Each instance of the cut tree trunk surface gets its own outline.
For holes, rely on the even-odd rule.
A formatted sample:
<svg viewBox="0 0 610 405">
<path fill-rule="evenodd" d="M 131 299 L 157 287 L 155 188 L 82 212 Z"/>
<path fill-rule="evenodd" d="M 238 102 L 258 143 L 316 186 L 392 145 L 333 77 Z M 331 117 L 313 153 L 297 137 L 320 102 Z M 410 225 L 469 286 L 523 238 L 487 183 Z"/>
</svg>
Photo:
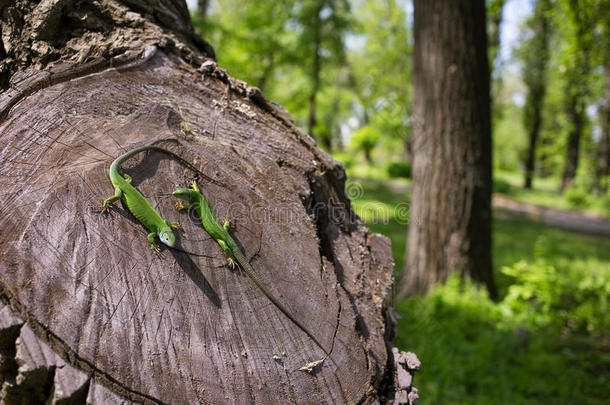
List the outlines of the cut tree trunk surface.
<svg viewBox="0 0 610 405">
<path fill-rule="evenodd" d="M 104 62 L 98 72 L 87 72 L 67 80 L 41 80 L 41 72 L 28 72 L 0 97 L 5 119 L 0 124 L 1 193 L 0 274 L 1 298 L 25 324 L 27 342 L 38 336 L 44 357 L 47 394 L 62 371 L 71 382 L 68 390 L 98 403 L 115 403 L 117 397 L 147 403 L 369 403 L 400 391 L 410 401 L 417 396 L 410 383 L 394 386 L 395 368 L 400 362 L 390 352 L 395 326 L 391 316 L 394 265 L 388 238 L 371 233 L 353 213 L 344 192 L 344 171 L 338 163 L 316 147 L 312 139 L 293 125 L 284 111 L 266 100 L 259 91 L 231 78 L 210 59 L 198 70 L 169 53 L 150 46 L 142 62 L 112 69 Z M 174 209 L 171 191 L 178 186 L 186 186 L 195 179 L 219 216 L 232 218 L 236 228 L 231 231 L 267 289 L 316 337 L 332 356 L 310 373 L 295 370 L 325 354 L 262 294 L 245 274 L 227 267 L 224 253 L 203 229 L 199 219 Z M 114 192 L 107 173 L 112 160 L 129 149 L 156 142 L 194 164 L 195 171 L 172 157 L 156 152 L 137 155 L 122 166 L 135 185 L 167 220 L 181 223 L 176 247 L 193 254 L 163 247 L 158 255 L 151 250 L 146 231 L 119 202 L 106 216 L 93 207 Z M 14 367 L 2 391 L 19 386 Z"/>
</svg>

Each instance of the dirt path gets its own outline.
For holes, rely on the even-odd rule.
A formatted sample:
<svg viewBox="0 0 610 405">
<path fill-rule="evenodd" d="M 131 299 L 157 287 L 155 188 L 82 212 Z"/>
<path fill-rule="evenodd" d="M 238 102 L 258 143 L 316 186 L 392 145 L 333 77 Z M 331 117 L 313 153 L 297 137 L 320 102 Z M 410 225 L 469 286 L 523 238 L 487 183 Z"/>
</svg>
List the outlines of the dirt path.
<svg viewBox="0 0 610 405">
<path fill-rule="evenodd" d="M 569 231 L 606 238 L 610 238 L 610 220 L 602 216 L 590 213 L 551 208 L 539 205 L 521 202 L 504 195 L 494 194 L 492 201 L 494 218 L 513 220 L 521 218 L 526 218 L 550 226 L 561 228 Z M 410 186 L 394 181 L 387 181 L 383 184 L 388 187 L 395 193 L 403 195 L 410 192 Z M 358 179 L 355 181 L 372 184 L 377 184 L 376 181 L 368 179 Z"/>
<path fill-rule="evenodd" d="M 543 223 L 575 232 L 610 238 L 610 220 L 601 216 L 588 213 L 556 209 L 533 204 L 524 203 L 502 195 L 494 195 L 493 198 L 494 217 L 505 219 L 513 219 L 521 217 L 527 217 Z"/>
</svg>

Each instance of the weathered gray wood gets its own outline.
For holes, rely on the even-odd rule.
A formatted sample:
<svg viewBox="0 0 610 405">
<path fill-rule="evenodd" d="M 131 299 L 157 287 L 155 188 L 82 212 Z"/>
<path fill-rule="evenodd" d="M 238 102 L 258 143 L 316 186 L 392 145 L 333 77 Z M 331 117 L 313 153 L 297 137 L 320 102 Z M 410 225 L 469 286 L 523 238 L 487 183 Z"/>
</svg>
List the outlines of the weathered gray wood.
<svg viewBox="0 0 610 405">
<path fill-rule="evenodd" d="M 316 147 L 312 139 L 291 123 L 288 113 L 266 100 L 260 91 L 232 78 L 211 60 L 192 66 L 175 45 L 143 41 L 129 47 L 128 63 L 114 69 L 109 61 L 96 62 L 93 69 L 73 69 L 57 63 L 54 71 L 33 71 L 18 78 L 19 103 L 7 102 L 10 90 L 0 95 L 6 118 L 0 122 L 0 191 L 0 297 L 32 329 L 43 346 L 59 357 L 40 369 L 47 372 L 48 384 L 42 387 L 49 399 L 59 391 L 87 397 L 89 403 L 116 403 L 123 399 L 144 403 L 369 403 L 394 396 L 394 362 L 388 360 L 389 347 L 396 331 L 391 309 L 394 266 L 389 239 L 371 233 L 353 213 L 343 190 L 345 177 L 342 166 Z M 294 370 L 324 356 L 321 350 L 264 296 L 242 272 L 229 269 L 223 252 L 202 229 L 199 220 L 174 210 L 171 192 L 176 186 L 185 186 L 195 178 L 220 217 L 234 218 L 233 234 L 269 290 L 333 355 L 311 373 Z M 195 165 L 195 171 L 175 159 L 159 153 L 143 153 L 123 165 L 135 185 L 168 220 L 182 222 L 177 248 L 194 254 L 163 248 L 160 255 L 153 254 L 146 238 L 147 231 L 118 203 L 106 217 L 91 207 L 114 192 L 106 172 L 113 159 L 130 148 L 157 141 Z M 47 359 L 47 350 L 40 349 L 36 359 Z"/>
<path fill-rule="evenodd" d="M 113 69 L 43 89 L 14 108 L 1 128 L 0 153 L 3 160 L 2 195 L 6 203 L 2 213 L 3 277 L 8 299 L 21 302 L 29 317 L 54 336 L 53 345 L 74 352 L 75 364 L 86 364 L 112 387 L 118 382 L 128 397 L 166 402 L 270 402 L 275 401 L 356 402 L 365 396 L 370 382 L 384 373 L 386 353 L 382 312 L 391 282 L 392 265 L 387 242 L 384 250 L 377 246 L 382 237 L 369 235 L 358 219 L 349 217 L 338 164 L 317 149 L 306 135 L 279 121 L 237 93 L 225 98 L 227 85 L 214 77 L 204 76 L 160 52 L 144 69 L 122 72 Z M 223 253 L 194 220 L 174 211 L 169 193 L 176 185 L 185 185 L 195 177 L 220 216 L 236 217 L 235 235 L 270 291 L 331 350 L 339 369 L 328 360 L 314 375 L 291 371 L 324 355 L 239 272 L 226 269 Z M 167 219 L 184 223 L 179 236 L 179 248 L 206 256 L 194 256 L 165 249 L 158 257 L 150 251 L 144 229 L 121 207 L 102 217 L 90 207 L 113 192 L 106 171 L 113 158 L 131 147 L 162 139 L 178 140 L 163 144 L 198 166 L 201 173 L 192 173 L 178 162 L 159 154 L 142 155 L 125 166 L 138 188 L 149 197 Z M 337 224 L 328 220 L 331 208 L 347 217 Z M 374 295 L 361 296 L 364 288 Z"/>
</svg>

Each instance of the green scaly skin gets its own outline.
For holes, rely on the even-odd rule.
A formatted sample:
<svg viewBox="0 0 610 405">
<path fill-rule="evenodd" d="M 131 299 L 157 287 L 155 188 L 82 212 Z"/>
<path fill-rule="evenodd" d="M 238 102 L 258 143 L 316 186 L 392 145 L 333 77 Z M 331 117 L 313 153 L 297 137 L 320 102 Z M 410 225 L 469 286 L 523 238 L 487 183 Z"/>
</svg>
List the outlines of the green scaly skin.
<svg viewBox="0 0 610 405">
<path fill-rule="evenodd" d="M 175 241 L 175 236 L 171 230 L 178 228 L 178 224 L 167 221 L 163 219 L 150 203 L 137 189 L 131 185 L 131 177 L 122 173 L 120 167 L 123 162 L 133 156 L 143 151 L 150 150 L 162 152 L 174 156 L 174 153 L 159 147 L 149 145 L 134 149 L 118 157 L 110 166 L 109 175 L 111 181 L 115 188 L 115 194 L 104 201 L 100 211 L 103 213 L 108 211 L 110 206 L 117 200 L 121 199 L 125 205 L 138 221 L 147 228 L 150 232 L 147 237 L 153 250 L 158 253 L 160 250 L 155 238 L 158 237 L 161 242 L 170 247 L 174 247 Z"/>
<path fill-rule="evenodd" d="M 221 225 L 215 215 L 212 208 L 207 200 L 201 193 L 196 183 L 193 181 L 190 188 L 182 188 L 176 189 L 173 193 L 174 196 L 188 202 L 186 206 L 178 202 L 176 204 L 176 208 L 180 210 L 187 209 L 194 209 L 198 214 L 202 222 L 204 228 L 214 240 L 216 240 L 227 256 L 229 264 L 233 269 L 236 262 L 269 300 L 287 317 L 297 326 L 325 353 L 325 357 L 330 358 L 330 354 L 326 350 L 303 324 L 293 317 L 289 312 L 264 286 L 245 257 L 234 240 L 229 233 L 230 223 L 226 218 Z"/>
</svg>

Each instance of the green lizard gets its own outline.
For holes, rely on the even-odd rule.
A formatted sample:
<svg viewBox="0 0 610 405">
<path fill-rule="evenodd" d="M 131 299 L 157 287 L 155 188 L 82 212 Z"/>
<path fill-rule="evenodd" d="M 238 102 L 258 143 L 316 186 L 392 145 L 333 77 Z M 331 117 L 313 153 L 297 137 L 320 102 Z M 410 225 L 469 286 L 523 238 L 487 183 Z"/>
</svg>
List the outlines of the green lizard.
<svg viewBox="0 0 610 405">
<path fill-rule="evenodd" d="M 137 220 L 149 230 L 148 239 L 153 250 L 158 253 L 160 251 L 159 246 L 156 242 L 155 237 L 158 237 L 161 242 L 170 247 L 174 247 L 175 241 L 175 236 L 171 230 L 178 228 L 179 224 L 170 222 L 163 219 L 150 203 L 136 188 L 131 185 L 131 177 L 121 172 L 120 166 L 126 160 L 142 151 L 151 150 L 162 152 L 174 156 L 174 153 L 156 146 L 146 145 L 132 150 L 116 158 L 110 167 L 109 174 L 110 179 L 115 188 L 115 194 L 104 201 L 101 207 L 101 213 L 107 212 L 109 208 L 116 200 L 121 199 L 130 212 L 135 216 Z"/>
<path fill-rule="evenodd" d="M 331 356 L 307 328 L 290 314 L 288 310 L 265 288 L 253 269 L 236 243 L 229 233 L 230 223 L 226 218 L 221 225 L 214 213 L 212 208 L 207 200 L 200 191 L 195 181 L 193 181 L 190 188 L 178 188 L 172 194 L 176 197 L 188 201 L 187 206 L 177 201 L 176 208 L 180 210 L 187 209 L 194 209 L 200 217 L 204 228 L 214 240 L 216 240 L 227 256 L 228 264 L 234 269 L 236 261 L 261 291 L 278 309 L 307 335 L 326 354 L 325 358 Z"/>
</svg>

